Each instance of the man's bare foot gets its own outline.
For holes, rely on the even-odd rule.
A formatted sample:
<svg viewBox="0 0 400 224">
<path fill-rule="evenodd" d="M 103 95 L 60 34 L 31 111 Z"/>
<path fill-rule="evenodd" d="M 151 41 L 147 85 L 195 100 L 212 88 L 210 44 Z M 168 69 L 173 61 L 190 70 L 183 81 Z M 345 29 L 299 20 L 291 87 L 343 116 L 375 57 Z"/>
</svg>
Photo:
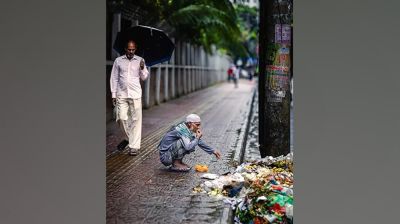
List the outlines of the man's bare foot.
<svg viewBox="0 0 400 224">
<path fill-rule="evenodd" d="M 184 166 L 189 167 L 189 165 L 188 165 L 182 162 L 184 161 L 180 160 L 179 159 L 180 164 Z"/>
<path fill-rule="evenodd" d="M 188 168 L 190 167 L 186 164 L 181 161 L 183 160 L 176 160 L 173 162 L 173 166 L 177 168 Z"/>
</svg>

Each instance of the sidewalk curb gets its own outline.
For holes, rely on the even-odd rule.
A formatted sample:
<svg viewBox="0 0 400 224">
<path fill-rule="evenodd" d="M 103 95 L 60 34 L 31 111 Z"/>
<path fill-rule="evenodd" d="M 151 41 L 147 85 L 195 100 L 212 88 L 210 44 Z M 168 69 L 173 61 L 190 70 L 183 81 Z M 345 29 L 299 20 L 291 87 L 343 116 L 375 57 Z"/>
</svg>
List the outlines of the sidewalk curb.
<svg viewBox="0 0 400 224">
<path fill-rule="evenodd" d="M 249 131 L 251 119 L 251 117 L 253 113 L 253 107 L 257 90 L 255 86 L 253 89 L 252 96 L 250 102 L 250 109 L 246 111 L 245 115 L 245 119 L 240 129 L 245 131 L 241 131 L 239 135 L 239 139 L 237 144 L 237 148 L 235 150 L 235 154 L 233 160 L 235 162 L 239 164 L 243 162 L 246 144 L 247 142 L 247 136 Z"/>
<path fill-rule="evenodd" d="M 239 140 L 235 151 L 235 155 L 233 159 L 233 161 L 238 163 L 239 165 L 243 162 L 247 140 L 247 136 L 249 131 L 251 120 L 251 118 L 253 114 L 253 107 L 255 99 L 257 88 L 258 87 L 253 87 L 252 94 L 250 102 L 250 109 L 246 111 L 245 116 L 244 114 L 245 119 L 240 129 L 245 131 L 240 132 L 239 136 Z M 225 204 L 222 215 L 220 223 L 223 224 L 232 224 L 234 221 L 234 213 L 233 209 L 229 206 Z"/>
</svg>

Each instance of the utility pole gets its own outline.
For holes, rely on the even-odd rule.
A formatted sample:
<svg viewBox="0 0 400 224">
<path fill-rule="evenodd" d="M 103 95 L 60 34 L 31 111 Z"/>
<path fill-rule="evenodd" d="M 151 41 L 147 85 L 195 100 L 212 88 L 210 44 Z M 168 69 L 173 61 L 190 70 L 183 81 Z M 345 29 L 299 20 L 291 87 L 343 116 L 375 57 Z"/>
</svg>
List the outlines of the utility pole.
<svg viewBox="0 0 400 224">
<path fill-rule="evenodd" d="M 259 65 L 259 140 L 261 157 L 285 155 L 290 152 L 290 104 L 291 100 L 290 83 L 290 79 L 292 75 L 291 63 L 292 55 L 292 9 L 293 5 L 291 0 L 260 0 Z"/>
<path fill-rule="evenodd" d="M 260 3 L 259 14 L 259 46 L 259 74 L 258 85 L 259 109 L 259 146 L 261 157 L 263 158 L 267 156 L 266 146 L 267 142 L 267 138 L 264 136 L 269 136 L 268 130 L 266 122 L 266 64 L 266 60 L 267 28 L 266 30 L 267 24 L 267 20 L 266 22 L 267 15 L 271 15 L 271 11 L 267 13 L 267 9 L 272 8 L 266 4 L 270 4 L 271 0 L 260 0 L 259 5 Z"/>
</svg>

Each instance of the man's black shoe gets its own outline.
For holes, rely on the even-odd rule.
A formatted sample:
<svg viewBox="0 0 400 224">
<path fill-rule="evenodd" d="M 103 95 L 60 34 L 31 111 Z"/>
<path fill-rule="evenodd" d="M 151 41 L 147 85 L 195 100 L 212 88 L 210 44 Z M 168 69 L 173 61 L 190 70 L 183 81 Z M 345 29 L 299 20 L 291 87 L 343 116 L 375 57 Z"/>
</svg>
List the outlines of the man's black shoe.
<svg viewBox="0 0 400 224">
<path fill-rule="evenodd" d="M 117 149 L 120 151 L 124 150 L 129 143 L 129 141 L 125 140 L 124 140 L 118 144 Z"/>
</svg>

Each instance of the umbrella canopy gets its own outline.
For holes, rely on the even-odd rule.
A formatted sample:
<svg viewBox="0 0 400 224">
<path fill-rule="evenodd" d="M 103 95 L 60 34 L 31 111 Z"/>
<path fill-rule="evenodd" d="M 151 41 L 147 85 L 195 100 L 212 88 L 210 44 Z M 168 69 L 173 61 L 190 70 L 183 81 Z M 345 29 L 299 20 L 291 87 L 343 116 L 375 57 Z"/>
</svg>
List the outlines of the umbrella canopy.
<svg viewBox="0 0 400 224">
<path fill-rule="evenodd" d="M 173 43 L 169 37 L 161 30 L 151 27 L 138 25 L 130 28 L 124 31 L 118 33 L 115 41 L 113 47 L 117 52 L 121 55 L 125 54 L 125 48 L 128 40 L 135 40 L 137 47 L 135 54 L 139 56 L 144 58 L 147 66 L 150 66 L 170 60 L 172 54 L 175 47 Z"/>
</svg>

